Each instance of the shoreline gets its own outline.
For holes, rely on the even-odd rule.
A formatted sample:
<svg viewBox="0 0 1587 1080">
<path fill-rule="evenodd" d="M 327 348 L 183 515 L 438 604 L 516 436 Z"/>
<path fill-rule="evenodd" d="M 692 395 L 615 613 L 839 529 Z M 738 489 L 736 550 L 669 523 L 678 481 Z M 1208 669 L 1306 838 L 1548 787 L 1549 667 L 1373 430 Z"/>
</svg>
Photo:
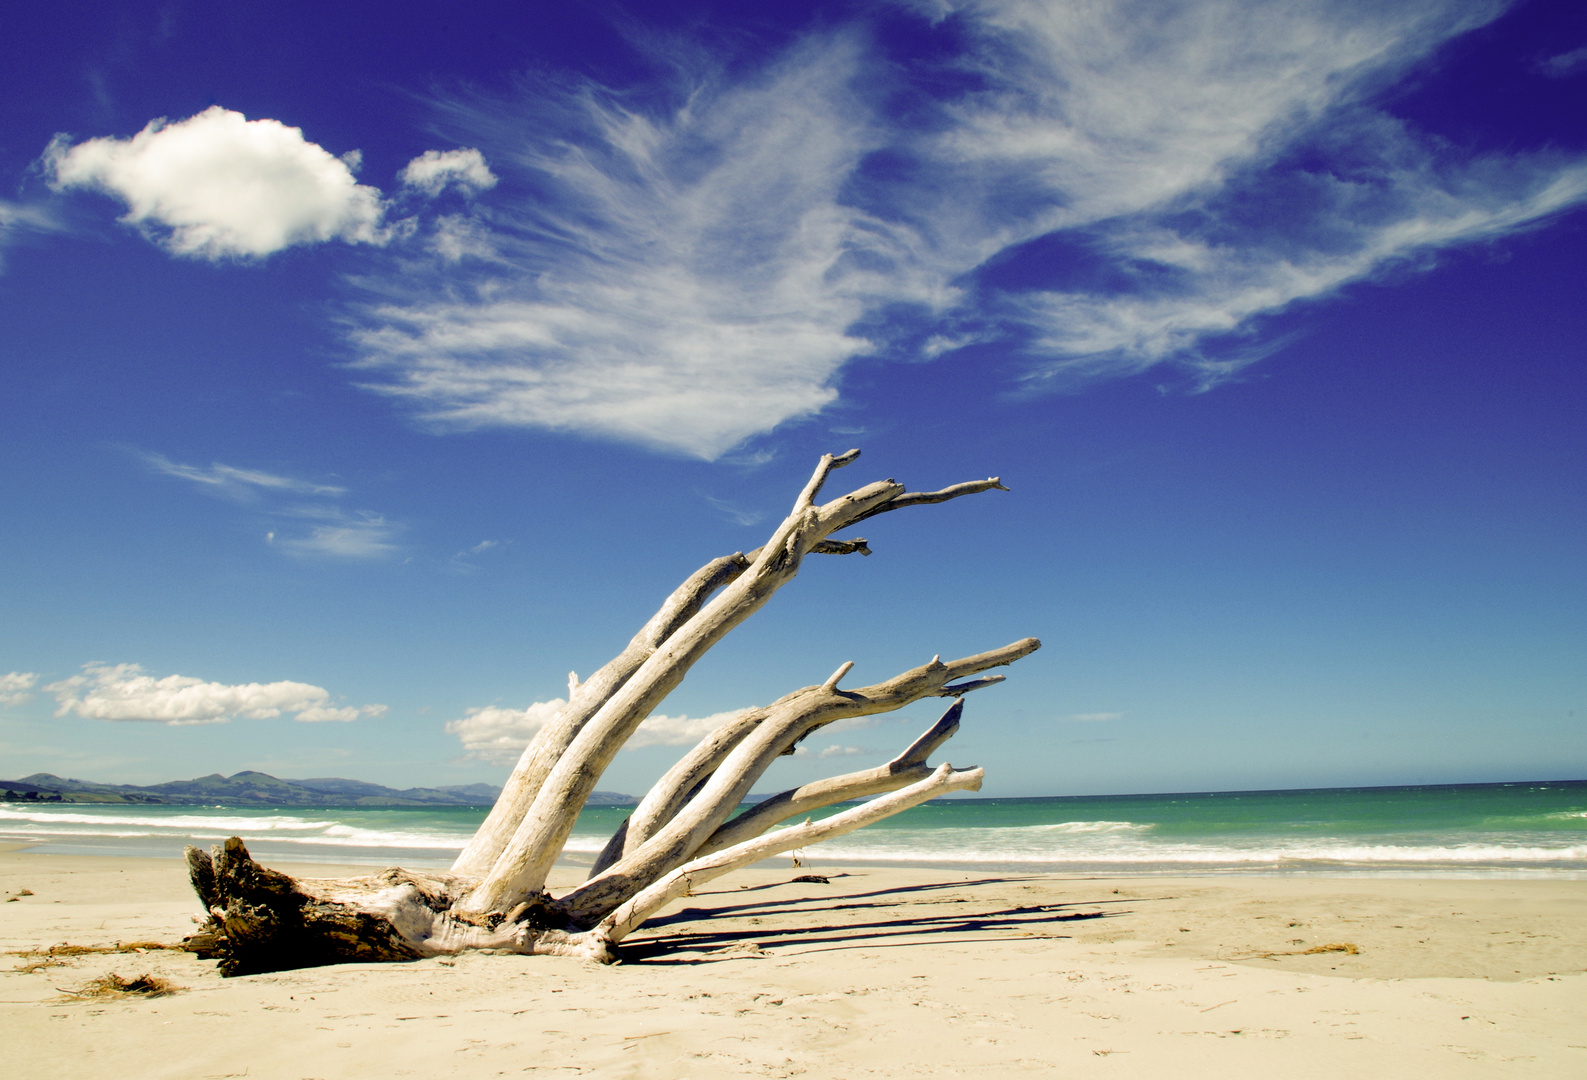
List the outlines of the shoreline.
<svg viewBox="0 0 1587 1080">
<path fill-rule="evenodd" d="M 18 1074 L 63 1077 L 241 1075 L 272 1077 L 571 1075 L 662 1077 L 814 1076 L 831 1077 L 1081 1075 L 1210 1077 L 1228 1075 L 1401 1077 L 1421 1068 L 1441 1077 L 1572 1075 L 1587 1068 L 1587 1042 L 1576 1027 L 1587 1007 L 1587 888 L 1577 881 L 1303 876 L 1105 876 L 820 865 L 795 869 L 784 864 L 743 870 L 672 906 L 628 940 L 623 964 L 608 968 L 564 958 L 473 954 L 401 964 L 340 966 L 222 980 L 212 964 L 180 952 L 85 954 L 28 975 L 9 969 L 0 1006 Z M 52 945 L 179 940 L 198 910 L 180 860 L 55 854 L 0 850 L 0 892 L 32 892 L 0 907 L 0 946 L 9 952 Z M 60 992 L 107 973 L 160 975 L 185 989 L 171 998 L 75 1000 Z M 369 867 L 278 862 L 288 872 L 321 877 L 365 873 Z M 575 883 L 579 868 L 565 865 L 553 877 L 554 889 Z M 829 885 L 790 881 L 806 871 L 829 876 Z M 1356 954 L 1304 950 L 1348 942 Z"/>
<path fill-rule="evenodd" d="M 865 870 L 936 871 L 948 874 L 1055 875 L 1079 879 L 1159 879 L 1268 878 L 1563 881 L 1587 882 L 1587 869 L 1578 865 L 1455 864 L 1431 862 L 1333 863 L 1320 860 L 1283 865 L 1240 863 L 1225 865 L 1163 862 L 1126 864 L 975 862 L 924 859 L 834 858 L 816 853 L 804 856 L 800 865 L 807 872 Z M 349 875 L 394 866 L 433 870 L 447 870 L 456 854 L 449 850 L 437 857 L 410 849 L 392 849 L 389 855 L 373 853 L 381 849 L 304 851 L 266 838 L 248 839 L 249 850 L 265 864 L 348 869 Z M 53 840 L 11 839 L 0 839 L 0 854 L 12 852 L 48 857 L 100 859 L 180 859 L 180 853 L 157 854 L 142 850 L 74 850 Z M 593 852 L 576 850 L 559 856 L 558 866 L 575 869 L 592 865 Z M 755 865 L 761 870 L 789 865 L 785 854 Z"/>
</svg>

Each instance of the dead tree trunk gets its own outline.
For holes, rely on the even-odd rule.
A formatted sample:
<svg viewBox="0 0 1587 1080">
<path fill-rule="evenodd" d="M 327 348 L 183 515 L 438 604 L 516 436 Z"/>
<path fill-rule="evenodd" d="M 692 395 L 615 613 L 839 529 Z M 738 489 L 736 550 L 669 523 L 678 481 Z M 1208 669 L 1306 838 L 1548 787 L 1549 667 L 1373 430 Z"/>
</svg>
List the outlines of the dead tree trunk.
<svg viewBox="0 0 1587 1080">
<path fill-rule="evenodd" d="M 208 854 L 189 847 L 190 877 L 210 917 L 188 947 L 220 960 L 223 974 L 239 974 L 350 961 L 402 960 L 472 949 L 574 955 L 610 963 L 622 938 L 688 888 L 751 862 L 837 836 L 952 790 L 979 790 L 982 770 L 927 765 L 927 758 L 958 729 L 962 700 L 896 759 L 884 766 L 801 786 L 732 816 L 769 766 L 814 731 L 841 718 L 895 710 L 927 696 L 955 698 L 1003 679 L 980 674 L 1028 655 L 1041 644 L 1032 638 L 946 664 L 939 658 L 883 682 L 849 691 L 838 686 L 853 664 L 845 663 L 824 682 L 731 717 L 663 775 L 608 844 L 584 885 L 553 899 L 544 884 L 586 800 L 614 756 L 706 651 L 795 577 L 807 553 L 870 555 L 865 538 L 833 539 L 833 534 L 885 512 L 1005 487 L 995 478 L 918 494 L 886 479 L 822 504 L 815 502 L 830 473 L 859 455 L 824 456 L 788 515 L 761 549 L 712 560 L 680 585 L 621 653 L 582 684 L 572 675 L 568 703 L 528 746 L 486 821 L 447 874 L 394 870 L 349 880 L 294 879 L 256 864 L 237 837 Z M 872 794 L 879 797 L 818 822 L 770 831 L 785 819 Z"/>
</svg>

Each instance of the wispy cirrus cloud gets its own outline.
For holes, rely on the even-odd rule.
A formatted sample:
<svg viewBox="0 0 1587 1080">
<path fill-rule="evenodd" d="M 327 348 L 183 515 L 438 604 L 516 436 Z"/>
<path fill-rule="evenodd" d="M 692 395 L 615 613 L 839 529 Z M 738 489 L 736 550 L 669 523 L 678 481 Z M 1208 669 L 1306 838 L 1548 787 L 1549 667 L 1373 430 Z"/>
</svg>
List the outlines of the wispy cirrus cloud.
<svg viewBox="0 0 1587 1080">
<path fill-rule="evenodd" d="M 266 535 L 267 543 L 296 556 L 329 556 L 353 559 L 370 559 L 395 555 L 400 549 L 395 540 L 401 529 L 381 515 L 366 511 L 347 512 L 337 508 L 298 508 L 279 512 L 279 517 L 320 518 L 320 523 L 309 526 L 304 530 L 282 533 L 272 530 Z"/>
<path fill-rule="evenodd" d="M 719 71 L 682 75 L 670 108 L 640 110 L 619 95 L 588 84 L 566 92 L 536 85 L 533 99 L 452 101 L 446 105 L 451 121 L 491 148 L 492 160 L 518 172 L 523 187 L 511 201 L 498 194 L 474 224 L 476 246 L 491 256 L 457 266 L 444 259 L 445 282 L 410 274 L 384 282 L 385 298 L 366 307 L 352 338 L 378 391 L 410 401 L 423 418 L 444 426 L 521 425 L 600 434 L 708 458 L 788 419 L 812 414 L 836 398 L 831 379 L 842 363 L 869 345 L 849 329 L 876 299 L 899 294 L 891 229 L 841 202 L 842 188 L 880 138 L 849 85 L 864 57 L 859 38 L 841 34 L 808 41 L 750 79 L 733 81 Z"/>
<path fill-rule="evenodd" d="M 445 118 L 511 176 L 474 210 L 435 224 L 423 240 L 436 255 L 432 277 L 405 261 L 358 317 L 351 337 L 375 389 L 408 402 L 438 426 L 529 426 L 607 436 L 706 458 L 833 402 L 843 364 L 863 354 L 930 360 L 971 344 L 1000 342 L 1025 357 L 1030 390 L 1174 365 L 1208 387 L 1283 346 L 1261 320 L 1448 248 L 1521 231 L 1587 199 L 1587 161 L 1547 151 L 1462 158 L 1374 102 L 1448 41 L 1501 15 L 1505 0 L 1177 0 L 1056 5 L 1037 0 L 972 0 L 919 5 L 946 50 L 928 64 L 894 54 L 862 30 L 821 30 L 755 70 L 698 64 L 653 87 L 534 89 L 518 98 L 456 97 L 439 104 Z"/>
<path fill-rule="evenodd" d="M 89 719 L 160 723 L 172 726 L 224 723 L 240 719 L 270 719 L 290 712 L 298 722 L 346 722 L 385 715 L 388 706 L 375 704 L 358 707 L 335 705 L 325 688 L 297 682 L 223 684 L 177 674 L 155 679 L 136 663 L 115 664 L 88 663 L 82 673 L 43 687 L 57 698 L 57 717 L 73 714 Z"/>
<path fill-rule="evenodd" d="M 395 555 L 400 549 L 396 540 L 403 528 L 376 511 L 346 509 L 338 501 L 348 493 L 344 486 L 310 481 L 256 469 L 238 467 L 216 462 L 206 467 L 178 463 L 159 453 L 135 451 L 142 461 L 159 474 L 187 481 L 202 491 L 249 505 L 271 524 L 264 537 L 266 544 L 296 556 L 324 556 L 352 559 L 373 559 Z"/>
<path fill-rule="evenodd" d="M 1257 319 L 1453 245 L 1481 241 L 1523 229 L 1587 198 L 1587 161 L 1549 152 L 1462 158 L 1373 105 L 1373 94 L 1449 39 L 1492 20 L 1508 5 L 1417 0 L 1369 5 L 1223 2 L 1070 6 L 1005 0 L 963 7 L 984 46 L 965 62 L 986 78 L 988 88 L 955 107 L 960 123 L 937 140 L 942 153 L 986 172 L 994 193 L 1023 176 L 1029 220 L 1010 223 L 1000 266 L 987 267 L 991 312 L 1028 333 L 1033 377 L 1059 380 L 1131 374 L 1170 359 L 1191 369 L 1203 385 L 1218 381 L 1277 347 L 1251 335 Z"/>
<path fill-rule="evenodd" d="M 1587 69 L 1587 45 L 1569 51 L 1551 56 L 1540 62 L 1538 67 L 1547 76 L 1553 78 L 1565 78 Z"/>
<path fill-rule="evenodd" d="M 447 562 L 448 569 L 459 573 L 470 574 L 477 573 L 481 567 L 480 558 L 495 552 L 499 554 L 500 550 L 512 544 L 512 540 L 485 539 L 467 548 L 457 551 Z"/>
<path fill-rule="evenodd" d="M 158 472 L 181 479 L 229 496 L 247 498 L 262 492 L 278 492 L 324 496 L 339 496 L 347 493 L 344 487 L 311 482 L 253 469 L 240 468 L 216 462 L 206 467 L 187 465 L 171 461 L 168 457 L 154 452 L 138 451 L 138 456 Z"/>
<path fill-rule="evenodd" d="M 21 242 L 26 238 L 61 231 L 61 225 L 45 206 L 37 203 L 17 202 L 0 199 L 0 270 L 4 270 L 6 251 L 14 244 Z"/>
<path fill-rule="evenodd" d="M 757 524 L 766 518 L 767 512 L 761 509 L 749 508 L 733 502 L 708 495 L 703 495 L 704 500 L 722 516 L 740 526 L 749 526 Z"/>
</svg>

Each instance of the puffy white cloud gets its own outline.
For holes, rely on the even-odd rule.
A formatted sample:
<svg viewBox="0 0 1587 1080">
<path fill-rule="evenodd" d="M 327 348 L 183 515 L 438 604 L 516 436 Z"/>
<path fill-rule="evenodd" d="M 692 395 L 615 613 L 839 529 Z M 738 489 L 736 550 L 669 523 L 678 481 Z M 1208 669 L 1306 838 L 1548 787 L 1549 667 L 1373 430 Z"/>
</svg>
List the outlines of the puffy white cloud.
<svg viewBox="0 0 1587 1080">
<path fill-rule="evenodd" d="M 494 187 L 498 181 L 478 149 L 465 148 L 448 151 L 430 150 L 409 162 L 399 174 L 398 180 L 405 186 L 433 197 L 449 187 L 454 187 L 468 195 Z"/>
<path fill-rule="evenodd" d="M 642 722 L 634 735 L 626 745 L 624 749 L 636 749 L 653 746 L 692 746 L 725 723 L 741 715 L 744 710 L 732 710 L 697 718 L 685 716 L 671 717 L 663 715 L 652 715 Z"/>
<path fill-rule="evenodd" d="M 10 707 L 24 703 L 32 698 L 30 692 L 37 682 L 38 677 L 36 673 L 26 672 L 11 672 L 0 676 L 0 707 Z"/>
<path fill-rule="evenodd" d="M 389 711 L 388 706 L 379 703 L 357 707 L 312 706 L 297 713 L 294 719 L 299 722 L 349 722 L 362 718 L 379 718 Z"/>
<path fill-rule="evenodd" d="M 446 723 L 444 730 L 460 738 L 468 757 L 497 764 L 514 765 L 537 731 L 554 718 L 567 703 L 563 698 L 534 703 L 523 709 L 511 709 L 494 706 L 467 709 L 463 717 Z"/>
<path fill-rule="evenodd" d="M 536 733 L 554 718 L 567 703 L 565 699 L 534 703 L 523 709 L 512 709 L 495 706 L 468 709 L 463 717 L 446 723 L 444 731 L 459 737 L 468 757 L 503 765 L 513 765 Z M 644 721 L 623 749 L 635 749 L 653 746 L 690 746 L 742 711 L 732 711 L 699 718 L 652 715 Z"/>
<path fill-rule="evenodd" d="M 158 678 L 145 674 L 140 664 L 84 664 L 82 673 L 44 687 L 57 698 L 56 716 L 76 715 L 91 719 L 163 723 L 172 726 L 223 723 L 236 719 L 267 719 L 290 713 L 303 722 L 346 721 L 362 716 L 383 716 L 387 706 L 339 707 L 330 704 L 330 693 L 322 687 L 289 681 L 227 685 L 179 675 Z"/>
<path fill-rule="evenodd" d="M 214 260 L 230 257 L 263 257 L 291 246 L 339 239 L 349 242 L 382 244 L 389 238 L 381 226 L 384 209 L 378 189 L 357 184 L 348 158 L 339 158 L 304 138 L 301 130 L 270 119 L 249 120 L 240 113 L 215 106 L 175 124 L 159 118 L 129 139 L 95 138 L 74 145 L 60 135 L 45 154 L 55 188 L 88 188 L 108 193 L 128 205 L 122 221 L 139 226 L 176 254 Z"/>
</svg>

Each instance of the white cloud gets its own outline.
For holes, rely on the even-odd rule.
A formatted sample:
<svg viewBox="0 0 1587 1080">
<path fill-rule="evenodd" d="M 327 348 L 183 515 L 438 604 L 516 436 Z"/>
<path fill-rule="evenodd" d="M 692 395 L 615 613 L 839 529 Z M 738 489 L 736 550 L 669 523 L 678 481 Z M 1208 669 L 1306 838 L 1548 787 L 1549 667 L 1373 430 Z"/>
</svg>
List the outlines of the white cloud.
<svg viewBox="0 0 1587 1080">
<path fill-rule="evenodd" d="M 438 105 L 463 147 L 413 157 L 397 177 L 404 202 L 457 190 L 469 199 L 389 225 L 380 191 L 355 182 L 356 152 L 337 158 L 289 126 L 215 107 L 181 122 L 155 121 L 131 139 L 56 140 L 44 156 L 54 187 L 104 190 L 128 204 L 126 218 L 178 254 L 219 260 L 334 239 L 389 247 L 347 332 L 369 388 L 410 405 L 421 420 L 441 428 L 524 426 L 610 438 L 708 459 L 833 403 L 842 366 L 862 355 L 949 362 L 956 349 L 1002 341 L 1028 360 L 1029 389 L 1177 364 L 1205 388 L 1284 346 L 1263 320 L 1399 267 L 1432 265 L 1439 250 L 1513 234 L 1587 200 L 1587 158 L 1546 151 L 1464 155 L 1383 110 L 1377 99 L 1449 41 L 1498 17 L 1510 0 L 1126 0 L 1060 4 L 1043 0 L 899 0 L 934 19 L 944 46 L 932 73 L 957 64 L 959 79 L 924 78 L 862 32 L 820 30 L 756 68 L 735 56 L 709 67 L 699 47 L 654 84 L 618 88 L 540 83 L 511 100 L 459 95 Z M 393 549 L 374 514 L 277 543 L 301 554 L 381 555 Z M 219 465 L 174 474 L 233 493 L 264 489 L 263 474 L 223 474 Z M 40 212 L 0 201 L 0 244 Z M 1583 67 L 1580 48 L 1540 61 L 1539 72 L 1565 77 Z"/>
<path fill-rule="evenodd" d="M 1549 58 L 1539 65 L 1540 70 L 1546 75 L 1552 78 L 1564 78 L 1575 74 L 1587 67 L 1587 45 Z"/>
<path fill-rule="evenodd" d="M 625 746 L 625 750 L 656 746 L 693 746 L 723 724 L 740 715 L 745 710 L 732 710 L 697 718 L 685 716 L 671 717 L 663 715 L 652 715 L 642 722 L 634 735 Z"/>
<path fill-rule="evenodd" d="M 1076 722 L 1107 722 L 1121 719 L 1124 714 L 1119 712 L 1097 712 L 1095 713 L 1082 713 L 1068 714 L 1064 719 Z"/>
<path fill-rule="evenodd" d="M 398 179 L 403 185 L 431 197 L 437 196 L 448 187 L 453 187 L 469 195 L 494 187 L 497 181 L 479 150 L 471 148 L 444 151 L 430 150 L 409 162 L 399 174 Z"/>
<path fill-rule="evenodd" d="M 339 510 L 320 508 L 300 508 L 295 511 L 283 511 L 302 517 L 323 517 L 329 519 L 326 523 L 310 526 L 306 532 L 295 535 L 270 534 L 269 543 L 291 554 L 301 556 L 328 556 L 351 559 L 381 558 L 395 554 L 399 549 L 394 540 L 400 529 L 380 515 L 370 512 L 345 513 Z"/>
<path fill-rule="evenodd" d="M 380 227 L 384 209 L 378 189 L 357 184 L 348 161 L 303 138 L 302 131 L 271 119 L 248 120 L 240 113 L 215 106 L 176 124 L 157 118 L 131 139 L 95 138 L 74 145 L 59 135 L 45 155 L 54 188 L 90 188 L 115 196 L 129 207 L 122 220 L 140 227 L 175 254 L 213 260 L 231 257 L 263 257 L 291 246 L 339 239 L 355 243 L 385 244 L 389 235 Z"/>
<path fill-rule="evenodd" d="M 967 209 L 947 215 L 947 230 L 1006 253 L 1037 236 L 1061 236 L 1113 280 L 1063 286 L 1036 284 L 1005 298 L 999 316 L 1030 332 L 1032 351 L 1052 357 L 1035 374 L 1062 377 L 1131 374 L 1172 358 L 1191 368 L 1206 386 L 1281 346 L 1250 339 L 1255 320 L 1448 246 L 1512 233 L 1587 198 L 1587 162 L 1544 152 L 1452 161 L 1438 143 L 1371 107 L 1371 94 L 1447 40 L 1495 18 L 1507 5 L 1431 0 L 1354 4 L 1206 0 L 1162 5 L 1055 5 L 1026 0 L 995 0 L 962 6 L 984 44 L 971 63 L 988 87 L 955 107 L 955 120 L 930 149 L 936 160 L 981 177 L 979 202 L 964 183 L 949 189 Z M 1007 213 L 1011 191 L 1024 213 Z M 1308 152 L 1322 165 L 1301 165 Z"/>
<path fill-rule="evenodd" d="M 145 673 L 139 664 L 83 664 L 83 673 L 44 687 L 57 699 L 56 717 L 73 713 L 85 718 L 112 721 L 158 722 L 173 726 L 222 723 L 237 719 L 268 719 L 292 712 L 299 721 L 351 720 L 361 716 L 383 716 L 387 706 L 339 707 L 330 704 L 330 693 L 322 687 L 289 681 L 227 685 L 175 674 L 157 679 Z"/>
<path fill-rule="evenodd" d="M 151 452 L 139 452 L 144 461 L 161 473 L 187 480 L 206 488 L 233 495 L 253 494 L 257 490 L 326 496 L 338 496 L 346 493 L 346 489 L 338 486 L 318 484 L 256 470 L 233 467 L 218 462 L 204 468 L 173 462 L 163 455 Z"/>
<path fill-rule="evenodd" d="M 0 707 L 9 707 L 22 704 L 31 699 L 30 692 L 37 682 L 37 673 L 11 672 L 0 676 Z"/>
<path fill-rule="evenodd" d="M 710 459 L 753 434 L 817 411 L 836 398 L 830 380 L 841 364 L 870 344 L 849 330 L 877 290 L 896 296 L 901 284 L 883 265 L 899 262 L 891 229 L 840 203 L 841 189 L 876 138 L 847 85 L 861 59 L 855 39 L 811 41 L 749 83 L 702 76 L 665 112 L 641 115 L 586 87 L 557 97 L 547 88 L 535 104 L 454 104 L 454 120 L 498 144 L 491 157 L 525 171 L 540 188 L 490 215 L 492 259 L 463 284 L 444 259 L 436 280 L 392 275 L 387 302 L 372 304 L 354 338 L 368 368 L 389 377 L 376 388 L 411 401 L 429 421 L 451 426 L 523 425 L 609 436 Z"/>
<path fill-rule="evenodd" d="M 468 757 L 503 765 L 514 765 L 537 731 L 554 718 L 568 702 L 561 698 L 532 704 L 524 709 L 511 709 L 494 706 L 468 709 L 463 717 L 446 723 L 444 730 L 460 739 Z M 737 710 L 696 718 L 653 715 L 647 718 L 625 746 L 624 750 L 655 746 L 691 746 L 742 711 Z"/>
<path fill-rule="evenodd" d="M 447 264 L 455 264 L 466 258 L 485 260 L 497 258 L 496 240 L 489 228 L 472 216 L 454 214 L 438 217 L 428 238 L 427 246 Z"/>
<path fill-rule="evenodd" d="M 757 524 L 767 516 L 766 511 L 758 509 L 747 508 L 737 504 L 711 496 L 705 494 L 704 499 L 713 508 L 721 513 L 724 517 L 740 526 L 749 526 Z"/>
<path fill-rule="evenodd" d="M 510 765 L 515 763 L 536 732 L 552 720 L 567 703 L 563 698 L 534 703 L 523 709 L 510 709 L 494 706 L 467 709 L 463 717 L 446 723 L 443 730 L 460 738 L 468 757 L 497 764 Z"/>
<path fill-rule="evenodd" d="M 276 526 L 265 532 L 265 543 L 294 556 L 357 559 L 385 558 L 401 550 L 395 541 L 402 528 L 375 511 L 349 511 L 331 501 L 347 494 L 345 487 L 310 482 L 263 471 L 213 463 L 206 468 L 174 462 L 163 455 L 151 452 L 139 452 L 139 457 L 160 473 L 189 481 L 202 489 L 258 506 L 261 512 L 276 520 Z M 280 501 L 279 496 L 305 496 L 323 501 Z"/>
<path fill-rule="evenodd" d="M 299 722 L 349 722 L 362 718 L 378 718 L 384 716 L 389 710 L 387 705 L 373 704 L 357 707 L 312 706 L 297 713 L 294 719 Z"/>
<path fill-rule="evenodd" d="M 1061 358 L 1039 370 L 1036 375 L 1083 375 L 1132 373 L 1173 357 L 1195 370 L 1203 385 L 1214 383 L 1285 344 L 1282 340 L 1249 346 L 1252 319 L 1279 312 L 1296 302 L 1328 297 L 1345 286 L 1446 247 L 1513 233 L 1587 197 L 1587 166 L 1526 162 L 1510 168 L 1492 166 L 1462 191 L 1451 191 L 1434 171 L 1410 168 L 1365 180 L 1333 176 L 1294 183 L 1333 204 L 1309 224 L 1333 234 L 1327 248 L 1296 249 L 1281 237 L 1247 237 L 1237 243 L 1222 243 L 1191 235 L 1169 235 L 1145 222 L 1111 228 L 1106 243 L 1120 260 L 1152 258 L 1164 271 L 1183 271 L 1180 288 L 1109 296 L 1071 292 L 1033 292 L 1011 303 L 1037 331 L 1037 347 Z M 1198 352 L 1206 340 L 1245 333 L 1246 347 L 1208 356 Z M 1372 219 L 1368 204 L 1394 204 L 1386 218 Z"/>
<path fill-rule="evenodd" d="M 441 104 L 460 132 L 525 179 L 526 194 L 438 222 L 426 241 L 437 258 L 429 275 L 405 261 L 351 335 L 378 390 L 410 402 L 424 419 L 445 427 L 526 426 L 612 437 L 707 459 L 831 403 L 840 367 L 859 354 L 936 358 L 968 345 L 1008 340 L 1032 359 L 1032 381 L 1126 375 L 1172 360 L 1208 386 L 1285 344 L 1255 335 L 1262 318 L 1445 248 L 1522 230 L 1587 198 L 1584 161 L 1558 153 L 1461 159 L 1376 107 L 1372 98 L 1451 39 L 1497 17 L 1505 0 L 1180 0 L 1057 4 L 1042 0 L 970 0 L 923 5 L 935 20 L 951 14 L 969 90 L 919 87 L 902 122 L 858 88 L 907 84 L 910 76 L 859 35 L 812 34 L 756 75 L 683 71 L 673 85 L 617 94 L 592 85 L 496 103 L 477 96 Z M 468 150 L 427 154 L 410 165 L 415 184 L 444 184 L 473 170 Z M 1087 271 L 1062 281 L 1035 264 L 1009 278 L 1031 241 L 1058 242 L 1066 253 L 1025 259 Z"/>
<path fill-rule="evenodd" d="M 1039 0 L 982 0 L 962 5 L 981 44 L 966 63 L 987 83 L 952 109 L 956 122 L 935 141 L 940 158 L 985 168 L 993 185 L 1008 185 L 1017 175 L 1035 182 L 1025 193 L 1030 223 L 1021 223 L 1005 210 L 998 215 L 1012 228 L 1001 237 L 1005 241 L 1143 210 L 1221 181 L 1229 165 L 1267 152 L 1361 89 L 1361 80 L 1416 59 L 1448 37 L 1491 20 L 1504 4 L 1457 0 L 1391 0 L 1370 4 L 1276 0 L 1200 0 L 1142 5 L 1120 2 L 1060 6 Z"/>
<path fill-rule="evenodd" d="M 815 755 L 818 759 L 826 759 L 836 757 L 861 756 L 874 753 L 867 748 L 834 744 L 826 747 Z"/>
<path fill-rule="evenodd" d="M 0 270 L 4 270 L 4 255 L 8 247 L 24 238 L 28 234 L 41 234 L 60 231 L 61 226 L 45 208 L 36 204 L 20 203 L 0 199 Z"/>
</svg>

